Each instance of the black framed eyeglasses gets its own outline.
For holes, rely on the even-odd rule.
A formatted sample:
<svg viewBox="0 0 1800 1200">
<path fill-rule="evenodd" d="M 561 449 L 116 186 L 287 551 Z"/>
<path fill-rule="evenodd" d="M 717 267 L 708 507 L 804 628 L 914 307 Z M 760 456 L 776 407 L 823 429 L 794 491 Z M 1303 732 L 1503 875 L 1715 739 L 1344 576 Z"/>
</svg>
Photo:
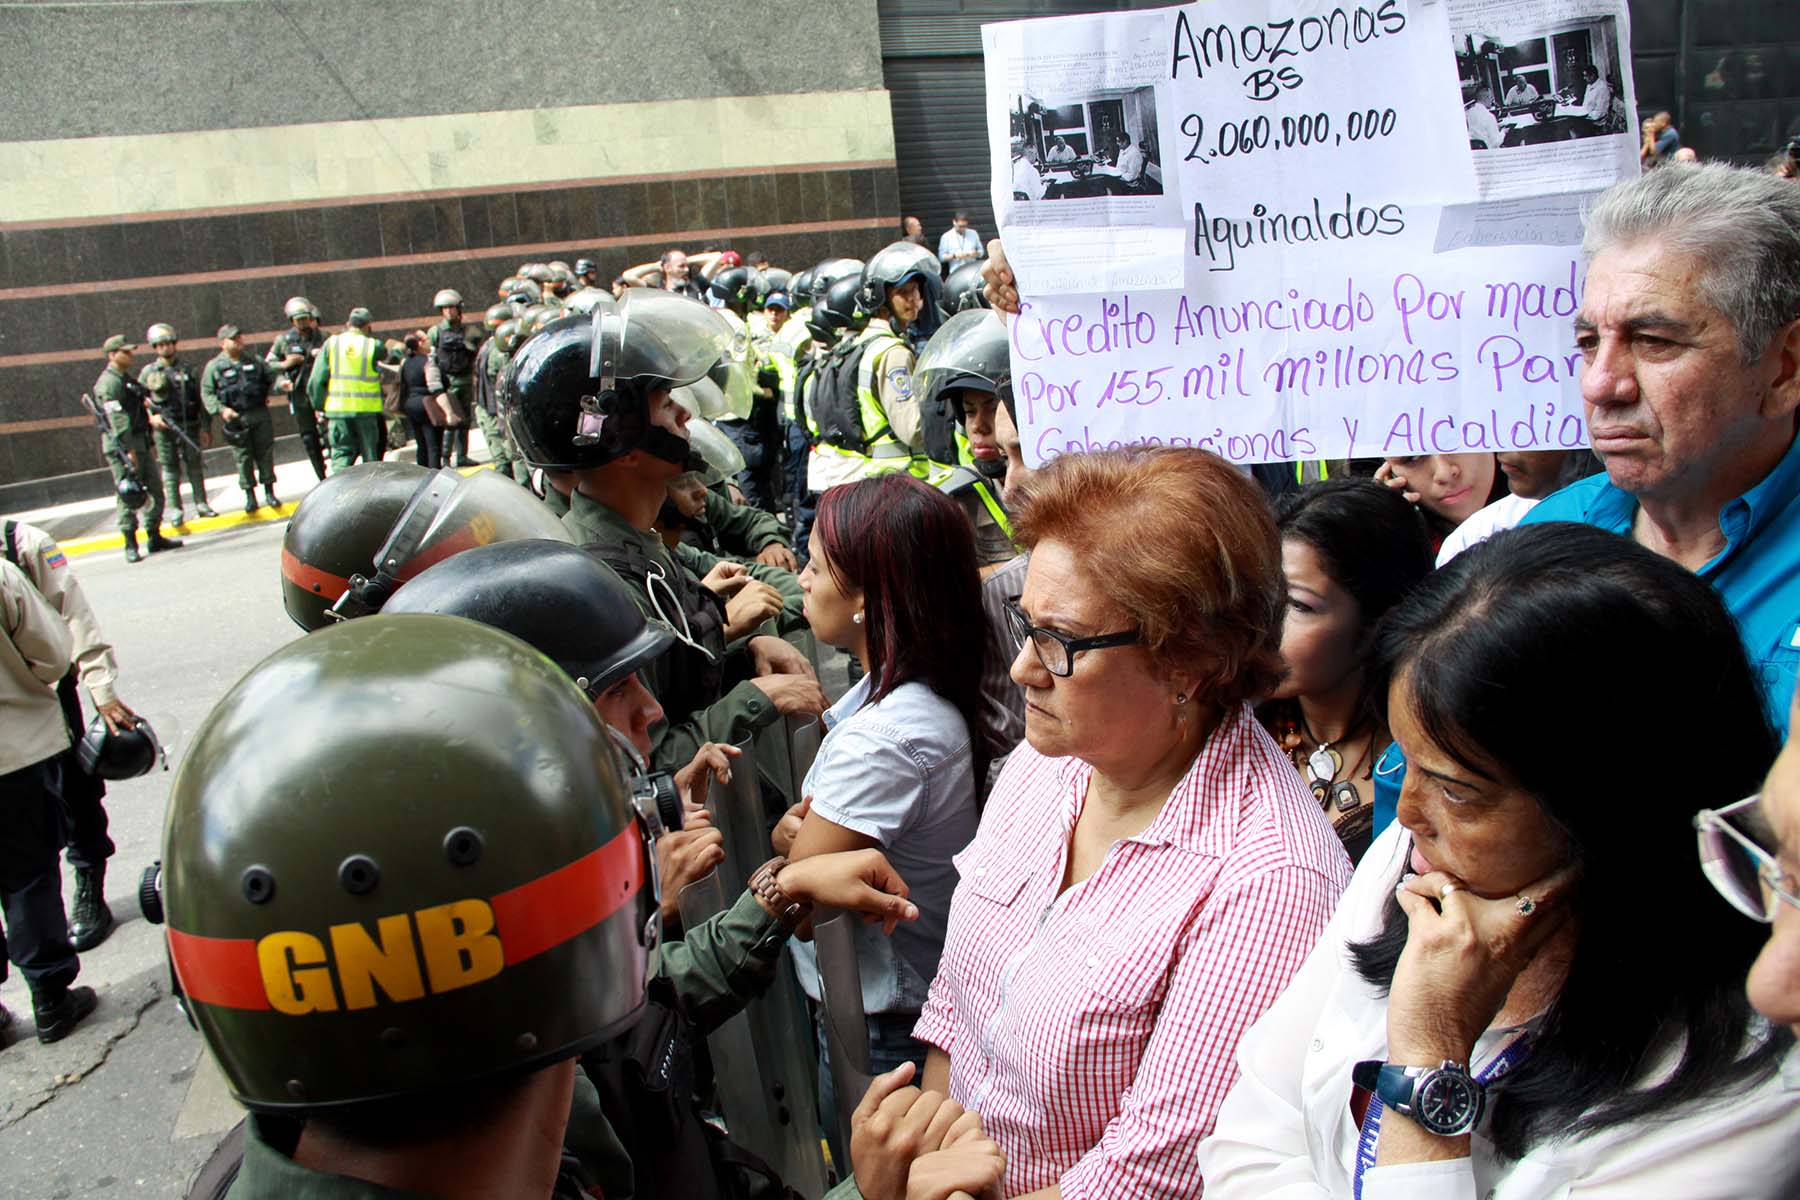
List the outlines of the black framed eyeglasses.
<svg viewBox="0 0 1800 1200">
<path fill-rule="evenodd" d="M 1141 631 L 1124 631 L 1088 637 L 1075 637 L 1062 632 L 1033 625 L 1017 604 L 1021 596 L 1007 597 L 1005 607 L 1013 634 L 1021 645 L 1028 640 L 1032 643 L 1043 666 L 1054 675 L 1065 678 L 1072 674 L 1075 655 L 1080 652 L 1136 644 L 1142 639 Z"/>
</svg>

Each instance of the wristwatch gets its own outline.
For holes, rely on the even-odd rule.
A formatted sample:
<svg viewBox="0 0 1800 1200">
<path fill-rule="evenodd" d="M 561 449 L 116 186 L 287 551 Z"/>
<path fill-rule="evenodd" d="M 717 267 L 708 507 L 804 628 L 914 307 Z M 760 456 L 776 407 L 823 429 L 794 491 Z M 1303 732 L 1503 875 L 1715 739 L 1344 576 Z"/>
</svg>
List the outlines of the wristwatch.
<svg viewBox="0 0 1800 1200">
<path fill-rule="evenodd" d="M 811 912 L 811 903 L 793 899 L 780 888 L 777 878 L 782 869 L 788 865 L 788 858 L 777 855 L 758 867 L 752 874 L 747 885 L 784 928 L 791 932 L 799 926 Z"/>
<path fill-rule="evenodd" d="M 1465 1065 L 1447 1060 L 1436 1067 L 1403 1066 L 1368 1059 L 1353 1066 L 1352 1082 L 1378 1096 L 1385 1106 L 1409 1118 L 1434 1135 L 1450 1137 L 1469 1133 L 1478 1123 L 1485 1108 L 1485 1087 L 1470 1075 Z"/>
</svg>

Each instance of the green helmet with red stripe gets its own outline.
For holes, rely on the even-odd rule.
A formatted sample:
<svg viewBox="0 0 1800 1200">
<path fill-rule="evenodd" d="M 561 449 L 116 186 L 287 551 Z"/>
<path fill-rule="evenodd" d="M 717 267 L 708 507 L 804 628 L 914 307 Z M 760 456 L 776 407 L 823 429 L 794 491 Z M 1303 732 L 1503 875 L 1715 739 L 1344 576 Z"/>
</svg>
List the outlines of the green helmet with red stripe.
<svg viewBox="0 0 1800 1200">
<path fill-rule="evenodd" d="M 582 1053 L 625 1029 L 639 1011 L 656 934 L 655 815 L 634 804 L 621 758 L 591 703 L 562 670 L 527 644 L 488 626 L 450 615 L 391 614 L 338 624 L 291 643 L 255 667 L 223 698 L 199 728 L 172 785 L 165 831 L 162 886 L 171 959 L 185 1002 L 238 1100 L 254 1110 L 306 1114 L 482 1082 Z"/>
</svg>

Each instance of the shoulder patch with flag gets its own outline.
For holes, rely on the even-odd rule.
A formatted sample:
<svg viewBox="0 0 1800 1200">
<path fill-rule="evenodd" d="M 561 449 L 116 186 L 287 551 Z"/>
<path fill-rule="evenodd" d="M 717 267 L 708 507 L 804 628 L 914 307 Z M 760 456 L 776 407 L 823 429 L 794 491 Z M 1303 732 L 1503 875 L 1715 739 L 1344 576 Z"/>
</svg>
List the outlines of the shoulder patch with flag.
<svg viewBox="0 0 1800 1200">
<path fill-rule="evenodd" d="M 59 546 L 45 553 L 44 560 L 46 567 L 53 569 L 67 566 L 66 556 Z"/>
</svg>

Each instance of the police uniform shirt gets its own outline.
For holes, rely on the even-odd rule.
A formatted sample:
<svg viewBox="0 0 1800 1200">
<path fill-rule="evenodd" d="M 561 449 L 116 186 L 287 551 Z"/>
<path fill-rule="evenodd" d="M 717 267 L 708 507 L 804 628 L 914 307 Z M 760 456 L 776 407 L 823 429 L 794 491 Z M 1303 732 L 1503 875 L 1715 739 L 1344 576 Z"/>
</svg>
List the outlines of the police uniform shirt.
<svg viewBox="0 0 1800 1200">
<path fill-rule="evenodd" d="M 37 590 L 66 624 L 72 643 L 72 660 L 79 672 L 79 678 L 97 705 L 111 703 L 117 698 L 114 689 L 118 669 L 111 644 L 106 639 L 64 552 L 47 533 L 27 523 L 10 523 L 12 544 L 8 549 L 8 560 L 14 559 Z"/>
<path fill-rule="evenodd" d="M 94 389 L 94 398 L 98 401 L 114 435 L 121 438 L 131 435 L 147 435 L 149 429 L 148 412 L 145 406 L 142 385 L 109 363 L 97 380 Z"/>
<path fill-rule="evenodd" d="M 22 570 L 8 562 L 0 561 L 0 644 L 0 726 L 7 734 L 0 742 L 0 774 L 8 774 L 57 755 L 71 746 L 70 732 L 55 687 L 68 670 L 73 649 L 67 626 Z"/>
</svg>

